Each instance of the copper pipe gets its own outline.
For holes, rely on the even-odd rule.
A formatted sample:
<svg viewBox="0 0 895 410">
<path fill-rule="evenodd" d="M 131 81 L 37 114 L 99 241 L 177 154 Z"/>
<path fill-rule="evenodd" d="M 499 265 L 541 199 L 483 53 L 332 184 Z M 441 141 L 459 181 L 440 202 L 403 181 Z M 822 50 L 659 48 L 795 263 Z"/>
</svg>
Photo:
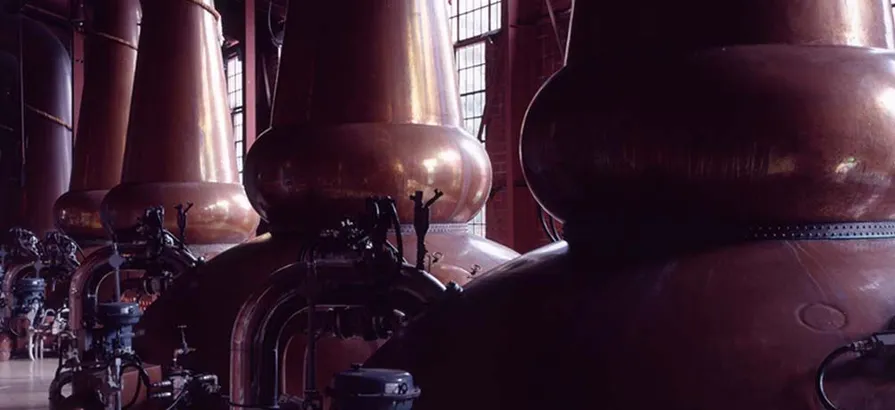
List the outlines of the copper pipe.
<svg viewBox="0 0 895 410">
<path fill-rule="evenodd" d="M 272 285 L 267 279 L 275 272 L 295 261 L 307 237 L 365 211 L 365 200 L 372 195 L 394 197 L 403 222 L 412 222 L 413 204 L 408 197 L 417 190 L 425 191 L 424 198 L 430 198 L 436 188 L 446 193 L 432 208 L 432 227 L 425 241 L 430 252 L 444 255 L 428 271 L 440 281 L 466 284 L 478 269 L 488 270 L 517 256 L 513 250 L 468 233 L 467 222 L 482 209 L 492 182 L 490 162 L 482 145 L 460 127 L 459 99 L 445 4 L 439 0 L 408 2 L 373 2 L 360 0 L 347 4 L 320 2 L 292 2 L 277 83 L 271 128 L 260 136 L 248 154 L 245 171 L 246 189 L 255 208 L 267 218 L 272 232 L 222 253 L 199 269 L 198 274 L 178 283 L 147 310 L 139 325 L 154 341 L 136 340 L 138 353 L 147 361 L 168 361 L 179 337 L 172 323 L 188 325 L 194 334 L 196 366 L 221 377 L 222 385 L 229 386 L 231 371 L 235 379 L 244 378 L 243 367 L 230 368 L 232 335 L 245 301 Z M 363 360 L 376 346 L 355 344 L 349 341 L 332 341 L 319 365 L 321 369 L 341 370 L 348 355 Z M 286 394 L 300 394 L 304 377 L 301 366 L 303 348 L 301 337 L 295 337 L 286 350 L 283 378 Z M 412 228 L 404 226 L 405 258 L 414 260 L 416 253 Z M 339 23 L 313 17 L 339 13 Z M 263 374 L 272 374 L 276 368 L 264 368 Z"/>
<path fill-rule="evenodd" d="M 461 299 L 435 308 L 381 348 L 366 365 L 409 370 L 425 389 L 414 410 L 585 408 L 640 410 L 661 408 L 697 410 L 823 409 L 815 397 L 814 370 L 834 347 L 891 326 L 894 313 L 895 271 L 890 262 L 895 255 L 895 154 L 895 53 L 889 51 L 892 15 L 889 1 L 765 1 L 601 2 L 575 1 L 566 65 L 546 83 L 529 106 L 521 139 L 523 169 L 533 193 L 548 212 L 563 221 L 567 240 L 533 251 L 471 283 Z M 841 408 L 893 408 L 895 398 L 863 380 L 866 363 L 844 362 L 838 366 L 843 376 L 834 399 Z M 574 378 L 543 376 L 574 373 L 587 368 L 587 376 Z"/>
<path fill-rule="evenodd" d="M 71 165 L 71 112 L 72 102 L 70 57 L 59 40 L 50 30 L 38 22 L 22 16 L 2 15 L 0 23 L 0 49 L 17 55 L 19 49 L 17 30 L 22 32 L 22 55 L 19 60 L 24 76 L 21 85 L 24 97 L 22 101 L 24 121 L 27 140 L 23 142 L 23 184 L 20 194 L 20 209 L 14 223 L 25 227 L 41 235 L 53 228 L 52 203 L 68 189 Z"/>
<path fill-rule="evenodd" d="M 140 37 L 140 51 L 137 58 L 132 101 L 120 184 L 111 190 L 103 200 L 102 208 L 109 210 L 110 222 L 115 229 L 128 229 L 147 207 L 161 205 L 169 209 L 180 203 L 192 202 L 196 205 L 190 213 L 186 236 L 192 246 L 211 246 L 232 245 L 251 237 L 259 218 L 250 207 L 238 178 L 220 45 L 219 18 L 211 0 L 157 0 L 144 3 Z M 169 213 L 165 223 L 169 230 L 176 231 L 175 213 Z"/>
<path fill-rule="evenodd" d="M 86 319 L 92 319 L 96 310 L 96 305 L 101 302 L 99 291 L 103 282 L 113 276 L 114 270 L 109 263 L 109 259 L 115 252 L 115 247 L 110 245 L 98 249 L 87 256 L 72 276 L 69 287 L 69 322 L 73 332 L 81 342 L 81 349 L 87 348 L 85 341 L 89 335 L 90 328 L 83 328 Z M 145 271 L 149 269 L 162 269 L 171 272 L 176 278 L 196 268 L 198 261 L 190 252 L 171 247 L 164 247 L 158 257 L 150 260 L 146 258 L 146 245 L 139 243 L 117 244 L 117 252 L 126 260 L 120 269 L 124 271 Z"/>
<path fill-rule="evenodd" d="M 267 287 L 250 297 L 243 305 L 237 317 L 231 340 L 231 366 L 230 389 L 231 399 L 234 403 L 252 406 L 268 406 L 276 404 L 277 391 L 281 388 L 276 381 L 284 366 L 281 357 L 287 346 L 284 342 L 290 341 L 294 335 L 284 332 L 289 328 L 291 332 L 304 331 L 302 327 L 289 327 L 290 323 L 302 314 L 306 316 L 304 279 L 306 272 L 305 262 L 285 266 L 273 274 Z M 407 293 L 418 304 L 407 308 L 418 310 L 443 296 L 445 287 L 434 277 L 407 270 L 395 288 Z M 331 284 L 341 283 L 346 284 L 359 282 L 365 280 L 350 262 L 339 260 L 330 261 L 317 260 L 318 270 L 325 273 L 325 281 Z M 321 304 L 334 304 L 338 301 L 359 303 L 363 301 L 338 295 L 339 288 L 330 288 L 329 294 L 325 293 L 317 297 Z M 339 371 L 339 366 L 333 367 L 333 358 L 324 361 L 326 367 L 315 372 L 319 380 L 317 385 L 327 385 L 333 372 Z M 343 368 L 351 365 L 350 358 L 335 361 L 341 362 Z M 297 361 L 293 359 L 290 364 L 294 365 Z"/>
<path fill-rule="evenodd" d="M 102 0 L 94 3 L 85 41 L 85 58 L 87 62 L 78 128 L 78 140 L 75 144 L 74 161 L 72 172 L 71 189 L 56 202 L 54 209 L 59 228 L 82 242 L 106 239 L 107 233 L 102 226 L 99 214 L 100 204 L 107 191 L 120 182 L 137 55 L 137 46 L 141 13 L 139 0 Z"/>
</svg>

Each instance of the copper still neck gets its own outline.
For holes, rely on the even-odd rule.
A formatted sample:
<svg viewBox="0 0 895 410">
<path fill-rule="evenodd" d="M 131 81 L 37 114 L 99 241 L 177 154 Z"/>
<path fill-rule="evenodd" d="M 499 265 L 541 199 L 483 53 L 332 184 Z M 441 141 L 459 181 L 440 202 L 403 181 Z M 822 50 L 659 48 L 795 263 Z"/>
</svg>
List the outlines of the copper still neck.
<svg viewBox="0 0 895 410">
<path fill-rule="evenodd" d="M 12 224 L 22 226 L 41 235 L 54 228 L 53 204 L 59 196 L 68 190 L 71 168 L 72 138 L 72 81 L 71 58 L 64 46 L 52 31 L 42 24 L 26 17 L 10 15 L 0 10 L 0 50 L 18 56 L 22 94 L 15 90 L 19 117 L 16 122 L 16 137 L 22 157 L 18 174 L 20 187 L 15 194 L 18 198 L 18 208 Z"/>
<path fill-rule="evenodd" d="M 87 25 L 85 44 L 86 69 L 78 130 L 78 138 L 74 148 L 74 158 L 70 191 L 57 202 L 55 208 L 56 218 L 61 229 L 79 240 L 104 238 L 106 234 L 99 216 L 100 203 L 107 192 L 120 182 L 137 55 L 141 9 L 139 0 L 103 0 L 94 2 L 93 9 Z"/>
<path fill-rule="evenodd" d="M 688 0 L 684 2 L 648 1 L 646 6 L 643 1 L 626 1 L 612 2 L 575 0 L 568 45 L 567 64 L 575 64 L 586 61 L 599 62 L 606 58 L 645 53 L 663 53 L 752 44 L 837 45 L 883 48 L 893 48 L 892 5 L 889 0 L 836 0 L 814 1 L 766 0 L 759 1 L 747 0 L 716 1 L 710 0 Z"/>
<path fill-rule="evenodd" d="M 219 25 L 220 16 L 214 8 L 212 0 L 152 0 L 144 3 L 138 54 L 120 185 L 112 189 L 104 199 L 102 207 L 108 211 L 109 223 L 116 229 L 132 227 L 145 208 L 162 205 L 166 208 L 166 228 L 176 231 L 176 212 L 169 212 L 177 204 L 195 203 L 187 227 L 187 240 L 194 244 L 231 244 L 241 242 L 252 235 L 258 219 L 247 202 L 237 172 L 233 134 L 225 84 Z"/>
<path fill-rule="evenodd" d="M 492 182 L 490 163 L 481 144 L 460 128 L 461 119 L 452 44 L 448 35 L 446 8 L 442 1 L 411 1 L 357 1 L 351 7 L 331 2 L 307 2 L 290 6 L 270 129 L 261 136 L 247 156 L 245 185 L 254 206 L 269 221 L 273 230 L 295 230 L 318 221 L 322 226 L 363 211 L 365 199 L 373 195 L 392 196 L 400 201 L 419 190 L 431 198 L 436 188 L 446 193 L 431 210 L 433 223 L 465 223 L 482 209 Z M 403 221 L 411 220 L 411 206 L 399 209 Z M 338 22 L 318 17 L 330 13 L 341 15 Z"/>
<path fill-rule="evenodd" d="M 280 72 L 289 74 L 278 77 L 272 120 L 273 127 L 295 124 L 335 125 L 358 123 L 427 124 L 446 126 L 460 126 L 459 99 L 445 8 L 431 5 L 428 1 L 393 1 L 380 4 L 376 2 L 359 2 L 349 10 L 324 2 L 290 7 L 281 59 Z M 318 17 L 337 8 L 353 29 L 348 31 L 342 24 L 335 24 Z"/>
</svg>

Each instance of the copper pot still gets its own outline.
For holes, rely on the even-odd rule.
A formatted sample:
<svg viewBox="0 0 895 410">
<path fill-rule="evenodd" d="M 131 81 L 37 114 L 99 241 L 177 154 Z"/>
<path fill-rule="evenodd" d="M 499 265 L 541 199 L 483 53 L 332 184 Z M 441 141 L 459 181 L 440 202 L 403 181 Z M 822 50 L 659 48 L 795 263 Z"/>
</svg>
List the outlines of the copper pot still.
<svg viewBox="0 0 895 410">
<path fill-rule="evenodd" d="M 85 77 L 77 137 L 74 150 L 71 184 L 71 190 L 57 200 L 54 207 L 55 216 L 59 227 L 87 248 L 98 242 L 108 242 L 108 233 L 104 228 L 99 214 L 100 204 L 106 193 L 120 182 L 135 73 L 141 9 L 139 0 L 98 0 L 91 2 L 91 9 L 85 31 Z"/>
<path fill-rule="evenodd" d="M 483 208 L 492 183 L 491 165 L 483 146 L 461 128 L 460 106 L 444 1 L 436 0 L 389 2 L 360 0 L 349 2 L 295 2 L 289 9 L 271 128 L 261 135 L 248 154 L 245 169 L 245 187 L 253 206 L 268 222 L 272 232 L 224 252 L 199 269 L 197 275 L 179 283 L 148 309 L 140 324 L 153 341 L 136 346 L 141 356 L 150 361 L 168 360 L 179 339 L 175 324 L 188 324 L 187 337 L 196 348 L 197 368 L 220 375 L 222 386 L 231 386 L 231 400 L 242 405 L 261 405 L 246 393 L 259 378 L 281 372 L 277 388 L 286 395 L 302 394 L 305 341 L 297 320 L 288 327 L 280 353 L 281 362 L 265 368 L 246 366 L 258 335 L 285 323 L 272 323 L 255 327 L 269 311 L 265 296 L 302 290 L 284 286 L 280 269 L 296 263 L 308 241 L 323 228 L 338 227 L 342 218 L 363 214 L 370 196 L 394 197 L 403 233 L 406 260 L 415 261 L 416 238 L 412 227 L 414 204 L 408 197 L 420 190 L 427 201 L 438 189 L 445 194 L 431 206 L 431 228 L 427 237 L 427 269 L 439 282 L 467 283 L 477 274 L 518 256 L 513 250 L 467 232 L 467 223 Z M 318 347 L 317 386 L 326 386 L 335 373 L 349 368 L 352 362 L 361 362 L 380 346 L 378 341 L 323 339 Z M 330 277 L 353 277 L 349 265 Z M 327 15 L 340 15 L 338 20 L 318 18 Z"/>
<path fill-rule="evenodd" d="M 493 270 L 471 284 L 460 298 L 436 307 L 377 352 L 367 366 L 407 369 L 424 391 L 414 410 L 555 408 L 730 410 L 822 410 L 815 393 L 815 372 L 824 357 L 836 347 L 886 328 L 895 313 L 895 191 L 895 81 L 891 8 L 888 0 L 803 2 L 686 0 L 677 2 L 575 2 L 566 65 L 546 83 L 531 104 L 524 125 L 520 150 L 526 179 L 541 205 L 565 224 L 567 242 L 549 245 Z M 895 397 L 866 362 L 842 359 L 828 373 L 826 388 L 835 405 L 850 410 L 894 408 Z"/>
<path fill-rule="evenodd" d="M 31 230 L 41 236 L 55 227 L 52 208 L 56 199 L 68 189 L 71 169 L 72 141 L 72 81 L 71 58 L 58 37 L 43 24 L 24 16 L 10 14 L 5 10 L 0 10 L 0 55 L 4 55 L 4 73 L 15 73 L 12 85 L 4 79 L 0 99 L 14 101 L 15 114 L 4 113 L 0 134 L 13 137 L 15 142 L 3 141 L 0 163 L 6 172 L 15 171 L 10 175 L 4 172 L 2 185 L 15 184 L 8 194 L 0 198 L 3 203 L 4 216 L 0 220 L 8 225 L 0 227 L 6 229 L 17 226 Z M 22 77 L 24 98 L 20 100 L 19 77 Z M 15 55 L 15 65 L 10 71 L 5 67 Z M 24 110 L 24 134 L 22 130 L 22 121 L 19 110 Z M 14 108 L 4 103 L 3 110 Z"/>
<path fill-rule="evenodd" d="M 164 227 L 171 232 L 178 232 L 176 205 L 190 203 L 194 205 L 189 213 L 185 236 L 192 250 L 202 256 L 212 256 L 253 236 L 259 217 L 252 209 L 239 181 L 221 48 L 220 14 L 216 11 L 212 0 L 154 0 L 142 2 L 142 15 L 126 139 L 124 147 L 120 182 L 103 197 L 100 207 L 107 216 L 106 224 L 117 231 L 130 229 L 149 207 L 162 206 L 166 210 Z"/>
</svg>

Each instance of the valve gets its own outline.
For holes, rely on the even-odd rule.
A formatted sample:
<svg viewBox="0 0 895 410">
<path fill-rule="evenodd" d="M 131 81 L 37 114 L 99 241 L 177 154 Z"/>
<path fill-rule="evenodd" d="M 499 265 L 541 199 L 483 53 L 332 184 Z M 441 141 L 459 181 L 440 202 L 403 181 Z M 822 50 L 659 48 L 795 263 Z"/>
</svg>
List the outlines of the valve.
<svg viewBox="0 0 895 410">
<path fill-rule="evenodd" d="M 434 196 L 427 201 L 423 202 L 423 191 L 417 191 L 409 197 L 414 203 L 414 223 L 413 221 L 414 230 L 417 236 L 417 245 L 416 268 L 419 270 L 425 270 L 425 258 L 428 252 L 425 246 L 425 237 L 430 227 L 430 207 L 445 194 L 436 188 Z"/>
<path fill-rule="evenodd" d="M 189 346 L 186 337 L 186 333 L 187 325 L 179 325 L 178 328 L 180 333 L 181 339 L 181 347 L 175 350 L 173 356 L 172 363 L 172 367 L 176 369 L 180 368 L 178 361 L 180 356 L 189 354 L 190 353 L 196 351 L 196 349 Z"/>
<path fill-rule="evenodd" d="M 190 202 L 187 202 L 187 205 L 179 204 L 174 207 L 177 211 L 177 217 L 178 229 L 179 231 L 178 236 L 180 243 L 179 245 L 181 249 L 185 246 L 185 234 L 187 223 L 187 214 L 194 204 Z"/>
</svg>

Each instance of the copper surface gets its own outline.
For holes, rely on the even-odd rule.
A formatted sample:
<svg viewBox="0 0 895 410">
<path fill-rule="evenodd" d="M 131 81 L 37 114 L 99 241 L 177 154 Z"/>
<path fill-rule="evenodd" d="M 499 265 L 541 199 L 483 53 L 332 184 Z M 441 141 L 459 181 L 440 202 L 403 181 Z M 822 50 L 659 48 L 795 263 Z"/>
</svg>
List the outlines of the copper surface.
<svg viewBox="0 0 895 410">
<path fill-rule="evenodd" d="M 18 193 L 20 197 L 18 213 L 14 224 L 30 229 L 40 236 L 54 228 L 53 205 L 56 199 L 68 189 L 71 169 L 72 140 L 71 129 L 72 97 L 72 78 L 70 57 L 59 39 L 45 26 L 28 18 L 0 13 L 0 50 L 17 55 L 19 50 L 19 27 L 21 23 L 24 41 L 23 46 L 22 64 L 24 87 L 25 126 L 27 142 L 24 151 L 25 159 L 22 174 L 24 180 Z"/>
<path fill-rule="evenodd" d="M 294 377 L 295 373 L 303 370 L 307 327 L 306 280 L 306 262 L 297 262 L 282 268 L 271 275 L 266 288 L 248 298 L 237 316 L 231 337 L 230 384 L 229 394 L 232 402 L 264 405 L 274 391 L 288 391 L 290 386 L 285 383 L 273 389 L 274 380 L 295 381 L 301 382 L 301 378 Z M 403 269 L 394 284 L 393 292 L 401 292 L 407 300 L 392 307 L 411 317 L 418 315 L 428 304 L 444 296 L 445 286 L 432 276 L 419 274 L 415 269 Z M 326 352 L 321 356 L 326 358 L 316 372 L 318 386 L 328 386 L 333 374 L 349 368 L 352 360 L 364 360 L 383 342 L 356 339 L 332 340 L 330 344 L 339 350 Z M 361 272 L 337 260 L 321 260 L 316 262 L 318 271 L 330 281 L 343 283 L 363 281 L 366 272 Z M 269 354 L 272 350 L 284 346 L 283 354 L 288 357 L 288 366 L 280 370 L 279 357 Z M 338 298 L 324 290 L 318 297 L 319 303 L 339 303 Z M 350 304 L 349 298 L 342 294 L 341 304 Z M 356 303 L 365 303 L 356 296 L 349 297 Z M 292 391 L 301 391 L 303 386 L 295 385 Z"/>
<path fill-rule="evenodd" d="M 895 212 L 891 182 L 895 174 L 895 111 L 890 96 L 895 94 L 895 54 L 885 50 L 852 46 L 887 47 L 892 29 L 889 2 L 722 2 L 692 1 L 682 2 L 575 2 L 567 65 L 540 90 L 526 117 L 521 146 L 525 175 L 539 202 L 573 231 L 568 240 L 534 251 L 473 281 L 459 299 L 432 308 L 425 317 L 382 347 L 366 365 L 409 370 L 424 391 L 414 410 L 514 408 L 518 410 L 588 406 L 601 409 L 776 410 L 821 410 L 814 392 L 815 370 L 831 349 L 886 328 L 895 314 L 895 239 L 748 241 L 721 234 L 735 226 L 779 227 L 855 221 L 861 226 L 890 226 Z M 828 387 L 839 407 L 854 410 L 891 408 L 895 403 L 892 390 L 862 376 L 843 380 L 840 375 Z M 626 35 L 608 39 L 604 31 L 623 28 Z"/>
<path fill-rule="evenodd" d="M 737 45 L 766 44 L 796 44 L 807 45 L 830 44 L 882 48 L 893 48 L 892 3 L 888 0 L 825 0 L 820 2 L 783 0 L 730 0 L 721 2 L 710 0 L 687 0 L 683 3 L 650 0 L 635 2 L 593 2 L 575 1 L 573 15 L 574 35 L 570 35 L 567 45 L 567 61 L 574 64 L 604 61 L 608 58 L 635 58 L 649 48 L 648 54 L 663 54 Z"/>
<path fill-rule="evenodd" d="M 490 272 L 470 284 L 458 301 L 434 308 L 425 319 L 414 324 L 402 337 L 392 338 L 366 365 L 399 368 L 411 371 L 424 393 L 413 409 L 520 409 L 573 408 L 597 399 L 601 409 L 766 409 L 771 410 L 822 409 L 814 397 L 814 371 L 825 355 L 838 346 L 882 329 L 895 313 L 895 271 L 890 262 L 895 252 L 894 240 L 859 240 L 855 241 L 772 241 L 710 249 L 691 255 L 648 260 L 601 260 L 607 267 L 595 263 L 593 248 L 559 243 L 537 250 Z M 832 381 L 829 388 L 841 408 L 859 410 L 891 408 L 895 399 L 884 387 L 858 379 Z M 576 377 L 543 377 L 545 373 L 571 375 Z"/>
<path fill-rule="evenodd" d="M 459 100 L 445 7 L 433 1 L 416 0 L 390 3 L 359 1 L 352 7 L 330 2 L 314 2 L 290 8 L 270 129 L 261 135 L 246 157 L 245 186 L 254 207 L 277 229 L 309 228 L 315 220 L 325 224 L 363 210 L 364 200 L 371 195 L 389 195 L 402 199 L 420 189 L 428 198 L 436 188 L 446 193 L 432 208 L 432 222 L 466 222 L 483 207 L 492 183 L 490 163 L 482 145 L 460 128 Z M 314 17 L 338 12 L 340 23 Z M 402 220 L 410 220 L 412 207 L 399 207 Z"/>
<path fill-rule="evenodd" d="M 60 228 L 78 240 L 91 240 L 108 237 L 99 216 L 100 204 L 106 192 L 120 182 L 137 55 L 137 46 L 139 35 L 140 5 L 139 0 L 103 0 L 93 2 L 93 11 L 87 25 L 85 45 L 85 59 L 86 69 L 76 143 L 74 149 L 74 158 L 70 191 L 61 197 L 56 203 L 54 211 Z"/>
<path fill-rule="evenodd" d="M 193 355 L 198 366 L 219 376 L 223 387 L 230 385 L 231 335 L 245 325 L 237 322 L 237 317 L 244 304 L 253 294 L 260 293 L 273 284 L 266 281 L 275 271 L 296 261 L 303 242 L 296 238 L 281 234 L 276 235 L 266 234 L 222 253 L 197 270 L 197 274 L 176 282 L 174 287 L 158 299 L 144 314 L 137 328 L 145 330 L 146 337 L 135 339 L 135 348 L 144 360 L 156 363 L 167 362 L 180 340 L 177 325 L 186 324 L 189 343 L 198 349 Z M 463 285 L 473 279 L 471 271 L 485 271 L 518 256 L 516 252 L 483 238 L 467 234 L 461 231 L 451 233 L 430 233 L 427 237 L 427 246 L 430 252 L 444 255 L 429 271 L 444 284 L 452 280 Z M 321 386 L 329 383 L 333 370 L 341 370 L 367 358 L 379 344 L 353 340 L 344 341 L 329 340 L 321 342 L 318 380 Z M 281 352 L 289 361 L 285 369 L 284 391 L 296 395 L 301 393 L 304 344 L 304 338 L 299 335 Z M 414 236 L 404 236 L 405 258 L 413 261 L 415 257 Z M 243 377 L 246 373 L 238 372 L 235 377 Z"/>
<path fill-rule="evenodd" d="M 69 307 L 69 325 L 74 335 L 82 342 L 90 329 L 84 327 L 86 317 L 93 317 L 96 308 L 96 304 L 109 301 L 109 292 L 103 292 L 103 287 L 110 288 L 110 283 L 114 283 L 113 276 L 114 270 L 109 264 L 109 259 L 116 251 L 114 246 L 104 246 L 95 250 L 86 257 L 72 275 L 68 289 Z M 146 247 L 141 244 L 121 244 L 117 246 L 117 252 L 127 261 L 120 266 L 122 279 L 132 276 L 142 275 L 147 266 L 134 261 L 145 255 Z M 157 259 L 153 260 L 155 267 L 161 267 L 167 269 L 176 276 L 190 271 L 193 267 L 193 261 L 175 248 L 165 247 Z M 154 363 L 168 363 L 166 360 Z M 88 347 L 81 344 L 82 349 Z M 128 270 L 135 271 L 132 275 Z M 167 353 L 172 354 L 173 350 Z"/>
<path fill-rule="evenodd" d="M 394 196 L 402 222 L 411 222 L 413 205 L 407 196 L 420 189 L 429 199 L 436 188 L 446 193 L 432 208 L 432 222 L 446 224 L 449 229 L 430 232 L 426 239 L 429 252 L 444 255 L 429 271 L 441 282 L 468 283 L 472 272 L 487 270 L 519 255 L 510 249 L 467 233 L 465 224 L 483 207 L 492 180 L 489 160 L 481 144 L 460 128 L 459 100 L 444 2 L 436 0 L 401 2 L 358 1 L 347 4 L 308 2 L 291 8 L 277 85 L 272 126 L 251 147 L 245 167 L 245 186 L 254 207 L 268 220 L 272 232 L 226 251 L 177 284 L 147 310 L 139 325 L 152 339 L 134 340 L 140 356 L 149 361 L 167 360 L 179 340 L 176 325 L 187 324 L 191 344 L 196 347 L 197 368 L 219 375 L 223 386 L 231 386 L 238 395 L 247 391 L 248 380 L 278 372 L 276 362 L 249 369 L 243 365 L 253 359 L 244 355 L 254 347 L 243 342 L 249 334 L 271 330 L 252 325 L 257 317 L 238 318 L 241 309 L 265 314 L 265 304 L 249 297 L 283 291 L 301 292 L 271 279 L 275 272 L 297 260 L 308 233 L 364 211 L 368 196 Z M 317 374 L 320 385 L 326 385 L 334 372 L 370 355 L 379 343 L 324 340 Z M 284 335 L 282 393 L 301 395 L 304 341 L 293 326 Z M 405 259 L 415 260 L 415 235 L 404 235 Z M 338 12 L 338 22 L 317 17 Z M 231 340 L 239 346 L 231 352 Z"/>
<path fill-rule="evenodd" d="M 572 65 L 555 75 L 535 99 L 527 116 L 521 144 L 525 175 L 535 196 L 552 215 L 567 221 L 598 219 L 609 221 L 627 217 L 672 220 L 713 220 L 751 223 L 872 221 L 893 219 L 895 203 L 890 187 L 895 168 L 895 53 L 857 47 L 767 45 L 731 47 L 661 59 L 662 71 L 649 64 L 632 67 L 608 67 L 599 75 Z M 580 98 L 597 93 L 606 97 L 582 103 Z M 636 82 L 617 81 L 619 75 L 631 76 Z"/>
<path fill-rule="evenodd" d="M 192 202 L 196 205 L 190 212 L 186 239 L 192 244 L 238 243 L 250 237 L 259 219 L 249 205 L 237 174 L 235 154 L 219 38 L 218 17 L 211 0 L 159 0 L 144 3 L 139 46 L 121 182 L 106 195 L 101 207 L 108 210 L 112 226 L 118 229 L 131 227 L 147 207 L 161 205 L 169 209 L 180 203 Z M 176 212 L 167 212 L 166 228 L 176 232 Z"/>
</svg>

